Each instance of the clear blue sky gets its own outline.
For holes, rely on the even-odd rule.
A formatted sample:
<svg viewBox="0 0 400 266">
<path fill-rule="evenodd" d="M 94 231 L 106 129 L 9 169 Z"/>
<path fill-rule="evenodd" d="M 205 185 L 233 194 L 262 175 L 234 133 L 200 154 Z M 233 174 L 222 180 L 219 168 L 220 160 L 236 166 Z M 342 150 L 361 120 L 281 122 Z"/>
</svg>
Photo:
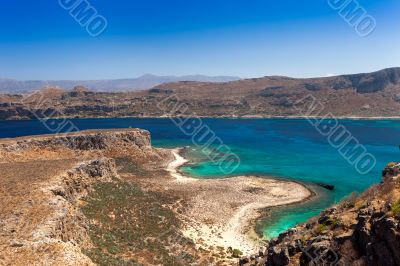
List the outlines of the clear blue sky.
<svg viewBox="0 0 400 266">
<path fill-rule="evenodd" d="M 400 0 L 359 0 L 359 2 L 377 21 L 377 30 L 370 37 L 362 38 L 329 6 L 326 0 L 299 1 L 295 0 L 229 0 L 148 0 L 144 1 L 128 0 L 88 0 L 108 22 L 108 27 L 100 37 L 93 38 L 58 4 L 58 0 L 10 0 L 1 2 L 0 15 L 0 77 L 20 79 L 101 79 L 134 77 L 147 73 L 166 75 L 204 74 L 209 75 L 233 75 L 243 77 L 255 77 L 269 75 L 286 75 L 298 77 L 323 76 L 330 74 L 365 72 L 393 66 L 400 66 Z"/>
</svg>

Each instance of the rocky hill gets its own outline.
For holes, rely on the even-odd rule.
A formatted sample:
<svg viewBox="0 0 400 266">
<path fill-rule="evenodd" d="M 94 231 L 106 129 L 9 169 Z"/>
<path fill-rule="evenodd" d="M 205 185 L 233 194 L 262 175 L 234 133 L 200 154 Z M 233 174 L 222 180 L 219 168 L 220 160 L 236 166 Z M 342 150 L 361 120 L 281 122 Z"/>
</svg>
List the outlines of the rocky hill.
<svg viewBox="0 0 400 266">
<path fill-rule="evenodd" d="M 155 171 L 154 161 L 161 168 L 164 161 L 159 158 L 168 158 L 168 154 L 161 150 L 153 149 L 150 144 L 150 137 L 147 131 L 132 129 L 125 130 L 88 131 L 64 135 L 52 135 L 0 140 L 0 199 L 2 203 L 0 210 L 0 265 L 94 265 L 98 264 L 117 265 L 136 265 L 102 251 L 104 247 L 96 241 L 95 218 L 92 213 L 97 209 L 86 202 L 98 187 L 107 185 L 115 189 L 126 184 L 120 176 L 121 161 L 131 162 L 130 167 L 135 167 L 137 172 Z M 143 195 L 142 204 L 152 202 Z M 114 205 L 114 211 L 119 210 Z M 96 205 L 100 210 L 105 209 Z M 138 253 L 137 258 L 142 257 Z"/>
<path fill-rule="evenodd" d="M 149 132 L 137 129 L 117 129 L 77 132 L 66 134 L 32 136 L 0 140 L 0 200 L 2 204 L 0 211 L 0 265 L 153 265 L 179 266 L 194 265 L 215 265 L 222 266 L 236 264 L 239 253 L 258 248 L 258 243 L 246 236 L 250 225 L 260 214 L 257 210 L 262 208 L 300 202 L 313 195 L 307 188 L 298 183 L 251 176 L 217 180 L 200 180 L 182 176 L 176 168 L 182 163 L 177 150 L 156 149 L 152 147 Z"/>
<path fill-rule="evenodd" d="M 149 89 L 157 85 L 168 82 L 187 81 L 218 82 L 224 82 L 237 80 L 241 79 L 239 77 L 223 76 L 216 76 L 214 77 L 202 75 L 178 76 L 160 76 L 149 74 L 147 74 L 137 78 L 127 79 L 101 80 L 39 80 L 21 81 L 10 79 L 0 79 L 0 93 L 27 93 L 44 88 L 42 87 L 56 86 L 64 88 L 68 90 L 72 89 L 76 86 L 84 86 L 89 88 L 94 91 L 108 92 L 129 91 Z"/>
<path fill-rule="evenodd" d="M 398 117 L 400 108 L 400 68 L 391 68 L 372 73 L 339 76 L 322 78 L 298 79 L 283 77 L 268 77 L 219 83 L 197 82 L 183 82 L 162 84 L 146 91 L 119 93 L 94 92 L 77 86 L 73 91 L 66 91 L 56 88 L 49 88 L 33 94 L 24 94 L 0 95 L 0 119 L 34 119 L 42 117 L 157 117 L 170 115 L 175 116 L 240 117 L 255 117 L 302 116 L 301 110 L 308 107 L 310 103 L 305 100 L 312 94 L 319 109 L 311 115 L 318 116 L 324 116 L 329 113 L 339 117 Z"/>
<path fill-rule="evenodd" d="M 340 204 L 322 212 L 320 216 L 312 219 L 306 223 L 289 230 L 278 237 L 270 241 L 265 252 L 263 251 L 250 257 L 245 257 L 240 260 L 240 265 L 260 265 L 273 266 L 296 265 L 369 265 L 389 266 L 400 265 L 400 164 L 390 163 L 383 172 L 383 179 L 382 183 L 369 189 L 358 197 L 353 195 Z"/>
</svg>

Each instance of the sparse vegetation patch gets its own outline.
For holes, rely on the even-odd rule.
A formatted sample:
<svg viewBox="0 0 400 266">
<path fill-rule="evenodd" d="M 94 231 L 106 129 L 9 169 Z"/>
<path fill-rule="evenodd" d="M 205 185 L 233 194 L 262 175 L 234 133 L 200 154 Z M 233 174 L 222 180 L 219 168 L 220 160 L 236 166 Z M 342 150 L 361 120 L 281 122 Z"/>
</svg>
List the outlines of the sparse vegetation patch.
<svg viewBox="0 0 400 266">
<path fill-rule="evenodd" d="M 86 204 L 82 210 L 86 217 L 91 220 L 90 231 L 90 237 L 95 247 L 84 251 L 95 263 L 102 265 L 144 265 L 148 264 L 171 265 L 189 265 L 195 258 L 187 252 L 193 244 L 190 240 L 185 238 L 177 229 L 180 223 L 171 210 L 165 206 L 172 203 L 173 199 L 163 195 L 142 191 L 136 184 L 125 182 L 103 183 L 95 185 L 93 192 L 86 199 Z"/>
</svg>

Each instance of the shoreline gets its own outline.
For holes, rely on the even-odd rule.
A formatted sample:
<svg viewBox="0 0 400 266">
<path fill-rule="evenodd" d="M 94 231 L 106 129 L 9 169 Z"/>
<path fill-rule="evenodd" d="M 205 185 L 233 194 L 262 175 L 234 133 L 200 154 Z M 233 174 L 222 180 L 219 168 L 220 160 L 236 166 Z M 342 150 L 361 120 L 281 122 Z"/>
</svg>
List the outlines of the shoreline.
<svg viewBox="0 0 400 266">
<path fill-rule="evenodd" d="M 195 242 L 199 247 L 212 249 L 218 247 L 222 247 L 226 248 L 230 247 L 238 249 L 245 254 L 257 253 L 265 240 L 256 232 L 255 223 L 262 216 L 262 212 L 269 208 L 301 203 L 306 201 L 315 196 L 315 192 L 303 184 L 296 182 L 251 176 L 238 176 L 220 179 L 207 179 L 205 180 L 187 177 L 178 170 L 189 161 L 180 154 L 182 148 L 170 150 L 175 158 L 167 165 L 167 170 L 175 182 L 183 186 L 193 185 L 205 187 L 209 186 L 214 188 L 222 185 L 226 195 L 220 195 L 222 198 L 221 206 L 218 206 L 218 201 L 211 203 L 206 201 L 206 205 L 213 204 L 220 208 L 227 205 L 231 195 L 226 190 L 239 187 L 244 190 L 256 190 L 258 187 L 270 189 L 262 194 L 256 194 L 242 202 L 239 201 L 238 206 L 224 210 L 229 214 L 225 217 L 220 217 L 216 214 L 212 212 L 212 208 L 202 211 L 211 212 L 211 217 L 217 218 L 215 223 L 205 223 L 194 218 L 189 215 L 182 215 L 182 218 L 185 222 L 184 235 L 195 240 Z M 232 197 L 243 197 L 237 194 Z M 270 193 L 269 197 L 264 195 Z M 196 213 L 196 209 L 191 212 Z"/>
<path fill-rule="evenodd" d="M 183 182 L 195 181 L 196 179 L 184 176 L 179 170 L 179 168 L 188 163 L 190 161 L 181 156 L 180 153 L 182 149 L 172 149 L 172 153 L 174 157 L 174 160 L 169 163 L 168 164 L 166 169 L 170 174 L 172 177 L 176 179 L 176 181 Z"/>
<path fill-rule="evenodd" d="M 71 120 L 82 119 L 82 120 L 87 119 L 168 119 L 180 117 L 187 118 L 192 118 L 215 119 L 275 119 L 279 119 L 288 120 L 292 119 L 295 120 L 320 119 L 326 119 L 326 116 L 279 116 L 259 115 L 237 116 L 205 116 L 199 115 L 194 117 L 190 116 L 115 116 L 117 117 L 104 116 L 88 117 L 66 116 L 50 118 L 56 120 L 67 119 Z M 373 116 L 369 117 L 357 116 L 335 116 L 334 119 L 341 121 L 345 120 L 360 121 L 390 120 L 400 120 L 400 116 Z M 17 121 L 41 121 L 38 119 L 34 119 L 22 118 L 20 119 L 0 119 L 0 122 Z"/>
</svg>

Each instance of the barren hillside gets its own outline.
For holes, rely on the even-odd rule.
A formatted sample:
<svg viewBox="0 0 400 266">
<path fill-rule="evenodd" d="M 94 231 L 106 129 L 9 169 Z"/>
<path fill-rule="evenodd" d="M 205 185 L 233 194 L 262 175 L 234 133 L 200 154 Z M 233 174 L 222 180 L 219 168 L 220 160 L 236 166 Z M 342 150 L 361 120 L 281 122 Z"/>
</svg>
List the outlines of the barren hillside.
<svg viewBox="0 0 400 266">
<path fill-rule="evenodd" d="M 123 93 L 107 93 L 93 92 L 80 86 L 71 91 L 65 91 L 58 89 L 47 89 L 35 94 L 23 95 L 0 95 L 0 119 L 14 119 L 46 117 L 123 117 L 127 116 L 142 117 L 157 117 L 171 115 L 221 117 L 266 117 L 289 116 L 302 116 L 299 110 L 310 103 L 301 101 L 309 95 L 313 95 L 318 103 L 323 107 L 323 112 L 314 114 L 323 116 L 329 113 L 341 117 L 398 117 L 400 109 L 400 68 L 391 68 L 372 73 L 339 76 L 323 78 L 299 79 L 284 77 L 268 77 L 221 83 L 189 82 L 167 83 L 146 91 Z"/>
</svg>

